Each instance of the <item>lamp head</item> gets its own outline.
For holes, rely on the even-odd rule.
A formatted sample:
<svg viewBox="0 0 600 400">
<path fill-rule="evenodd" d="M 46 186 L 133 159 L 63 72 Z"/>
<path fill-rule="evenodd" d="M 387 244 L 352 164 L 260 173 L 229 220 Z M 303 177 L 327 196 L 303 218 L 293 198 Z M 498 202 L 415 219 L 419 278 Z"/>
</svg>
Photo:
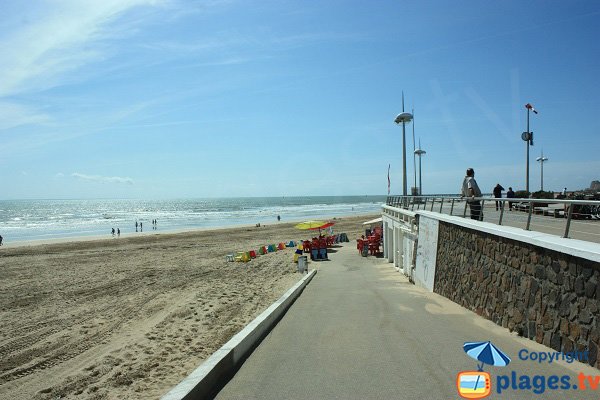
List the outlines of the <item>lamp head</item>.
<svg viewBox="0 0 600 400">
<path fill-rule="evenodd" d="M 405 122 L 409 122 L 411 121 L 413 117 L 411 113 L 405 112 L 402 113 L 397 115 L 394 121 L 395 123 L 399 124 Z"/>
</svg>

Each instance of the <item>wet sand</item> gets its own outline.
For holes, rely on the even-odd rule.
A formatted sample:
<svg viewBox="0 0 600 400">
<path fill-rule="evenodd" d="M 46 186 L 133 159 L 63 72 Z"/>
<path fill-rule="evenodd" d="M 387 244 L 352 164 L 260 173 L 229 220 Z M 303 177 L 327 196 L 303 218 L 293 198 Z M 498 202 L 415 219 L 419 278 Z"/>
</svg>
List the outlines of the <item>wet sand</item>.
<svg viewBox="0 0 600 400">
<path fill-rule="evenodd" d="M 279 223 L 263 227 L 246 227 L 167 234 L 153 232 L 145 235 L 0 248 L 0 395 L 0 399 L 142 399 L 160 398 L 202 362 L 300 279 L 292 260 L 294 250 L 290 248 L 258 257 L 247 264 L 225 262 L 225 254 L 254 249 L 262 245 L 309 238 L 314 232 L 296 230 L 292 224 Z M 375 217 L 370 216 L 336 218 L 335 233 L 345 232 L 352 242 L 363 230 L 362 222 Z M 311 263 L 311 267 L 326 268 L 326 263 Z"/>
</svg>

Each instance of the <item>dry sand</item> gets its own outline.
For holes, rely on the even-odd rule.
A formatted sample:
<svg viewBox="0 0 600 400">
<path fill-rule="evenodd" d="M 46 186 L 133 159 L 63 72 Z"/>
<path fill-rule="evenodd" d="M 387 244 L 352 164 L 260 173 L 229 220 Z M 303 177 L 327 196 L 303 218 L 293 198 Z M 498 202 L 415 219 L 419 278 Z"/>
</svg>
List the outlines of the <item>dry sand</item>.
<svg viewBox="0 0 600 400">
<path fill-rule="evenodd" d="M 247 264 L 225 262 L 225 254 L 254 249 L 262 245 L 308 238 L 312 233 L 297 230 L 290 224 L 281 223 L 259 228 L 248 227 L 170 234 L 156 234 L 124 238 L 0 248 L 0 399 L 157 399 L 167 392 L 300 279 L 300 275 L 294 272 L 293 250 L 289 249 L 261 256 Z M 361 223 L 376 216 L 337 218 L 335 232 L 346 232 L 352 242 L 363 229 Z M 311 267 L 319 267 L 320 263 L 311 263 Z"/>
</svg>

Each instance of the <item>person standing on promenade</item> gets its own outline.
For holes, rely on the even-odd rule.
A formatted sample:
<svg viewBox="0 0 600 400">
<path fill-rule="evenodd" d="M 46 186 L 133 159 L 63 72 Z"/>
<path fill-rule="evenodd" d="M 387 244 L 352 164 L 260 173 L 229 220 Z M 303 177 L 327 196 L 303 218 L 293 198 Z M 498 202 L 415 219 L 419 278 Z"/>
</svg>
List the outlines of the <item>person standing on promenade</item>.
<svg viewBox="0 0 600 400">
<path fill-rule="evenodd" d="M 509 188 L 506 195 L 507 198 L 514 198 L 515 196 L 515 194 L 512 188 L 513 187 L 509 187 Z M 509 210 L 512 211 L 512 202 L 509 201 Z"/>
<path fill-rule="evenodd" d="M 506 190 L 498 183 L 497 184 L 493 190 L 493 194 L 495 198 L 501 198 L 502 196 L 502 191 Z M 496 212 L 497 211 L 499 210 L 499 206 L 501 206 L 500 201 L 495 201 Z"/>
<path fill-rule="evenodd" d="M 481 196 L 481 192 L 476 181 L 474 177 L 474 172 L 473 168 L 468 168 L 466 171 L 466 175 L 463 181 L 461 192 L 461 197 L 466 197 L 470 208 L 471 219 L 480 220 L 481 205 L 480 200 L 476 200 L 474 199 Z"/>
</svg>

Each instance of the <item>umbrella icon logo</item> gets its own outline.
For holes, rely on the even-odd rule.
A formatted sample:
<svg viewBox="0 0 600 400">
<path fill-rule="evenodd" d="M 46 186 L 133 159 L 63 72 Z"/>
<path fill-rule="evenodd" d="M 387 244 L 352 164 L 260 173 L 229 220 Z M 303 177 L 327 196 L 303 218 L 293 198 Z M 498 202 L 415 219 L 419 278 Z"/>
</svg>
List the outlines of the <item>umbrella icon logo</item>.
<svg viewBox="0 0 600 400">
<path fill-rule="evenodd" d="M 489 341 L 484 342 L 465 342 L 462 349 L 471 357 L 478 361 L 477 367 L 477 371 L 463 371 L 458 374 L 456 383 L 458 392 L 461 397 L 471 399 L 480 399 L 488 396 L 491 392 L 491 378 L 489 373 L 483 371 L 484 364 L 495 366 L 505 366 L 509 364 L 511 360 L 507 355 Z"/>
</svg>

